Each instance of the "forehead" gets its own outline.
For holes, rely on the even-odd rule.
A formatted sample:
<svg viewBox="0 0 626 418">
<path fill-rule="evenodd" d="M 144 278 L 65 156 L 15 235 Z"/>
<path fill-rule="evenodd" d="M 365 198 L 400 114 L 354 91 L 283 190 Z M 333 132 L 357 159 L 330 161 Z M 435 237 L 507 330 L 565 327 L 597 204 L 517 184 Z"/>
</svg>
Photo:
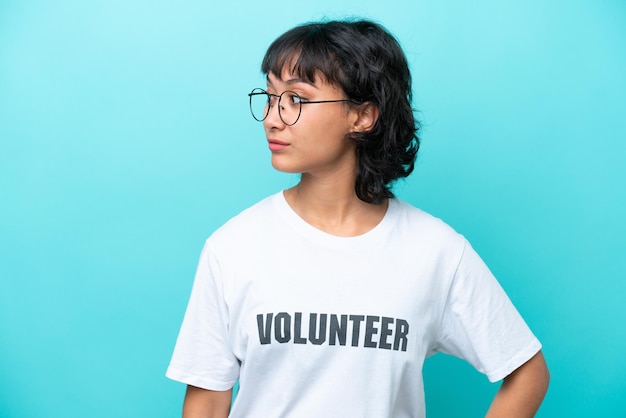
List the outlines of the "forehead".
<svg viewBox="0 0 626 418">
<path fill-rule="evenodd" d="M 275 86 L 282 85 L 288 87 L 296 86 L 301 87 L 309 87 L 317 90 L 330 88 L 333 89 L 337 89 L 341 90 L 337 85 L 330 83 L 322 73 L 317 71 L 313 78 L 303 77 L 289 66 L 285 66 L 280 74 L 276 74 L 271 71 L 267 74 L 266 79 L 268 86 Z"/>
<path fill-rule="evenodd" d="M 280 75 L 275 74 L 271 72 L 267 75 L 266 80 L 268 85 L 275 85 L 282 84 L 290 86 L 291 85 L 304 85 L 313 87 L 318 88 L 317 83 L 314 81 L 299 77 L 298 75 L 291 72 L 285 69 Z"/>
<path fill-rule="evenodd" d="M 310 100 L 324 100 L 344 98 L 346 94 L 340 86 L 328 82 L 322 77 L 317 77 L 315 83 L 297 76 L 299 75 L 284 71 L 282 76 L 278 77 L 274 74 L 270 72 L 267 76 L 267 87 L 270 92 L 274 94 L 280 94 L 286 91 L 290 91 L 307 98 Z"/>
</svg>

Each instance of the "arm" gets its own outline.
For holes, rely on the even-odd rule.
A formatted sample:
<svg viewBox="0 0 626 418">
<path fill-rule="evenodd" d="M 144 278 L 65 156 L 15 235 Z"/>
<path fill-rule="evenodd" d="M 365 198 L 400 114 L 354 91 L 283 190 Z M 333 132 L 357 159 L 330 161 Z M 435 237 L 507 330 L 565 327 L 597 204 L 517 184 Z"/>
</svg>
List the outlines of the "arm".
<svg viewBox="0 0 626 418">
<path fill-rule="evenodd" d="M 514 418 L 530 418 L 534 417 L 546 393 L 550 377 L 544 357 L 540 350 L 537 354 L 505 378 L 503 383 L 496 395 L 487 413 L 486 418 L 497 418 L 501 417 Z"/>
<path fill-rule="evenodd" d="M 216 391 L 208 390 L 189 385 L 188 384 L 183 406 L 183 418 L 226 418 L 229 414 L 232 396 L 232 390 L 222 391 Z"/>
</svg>

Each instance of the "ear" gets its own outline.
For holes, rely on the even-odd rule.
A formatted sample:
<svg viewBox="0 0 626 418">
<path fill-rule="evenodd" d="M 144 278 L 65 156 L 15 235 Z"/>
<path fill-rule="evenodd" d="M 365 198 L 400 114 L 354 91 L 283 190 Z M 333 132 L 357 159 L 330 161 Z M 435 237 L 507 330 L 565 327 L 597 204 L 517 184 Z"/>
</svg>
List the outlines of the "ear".
<svg viewBox="0 0 626 418">
<path fill-rule="evenodd" d="M 379 115 L 379 110 L 377 106 L 370 102 L 365 102 L 354 109 L 357 115 L 353 125 L 353 132 L 367 132 L 373 129 L 378 119 Z"/>
</svg>

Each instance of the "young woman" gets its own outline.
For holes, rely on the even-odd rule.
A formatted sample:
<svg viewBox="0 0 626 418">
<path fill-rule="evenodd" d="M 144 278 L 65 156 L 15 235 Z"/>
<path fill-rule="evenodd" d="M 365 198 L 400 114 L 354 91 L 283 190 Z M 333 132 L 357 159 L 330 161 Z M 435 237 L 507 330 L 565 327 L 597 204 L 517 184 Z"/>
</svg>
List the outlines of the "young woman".
<svg viewBox="0 0 626 418">
<path fill-rule="evenodd" d="M 425 357 L 443 351 L 467 360 L 492 381 L 505 380 L 486 414 L 491 417 L 532 417 L 547 391 L 548 375 L 540 345 L 497 282 L 466 240 L 441 221 L 395 198 L 390 188 L 394 180 L 410 175 L 419 146 L 418 129 L 411 106 L 411 79 L 406 59 L 396 40 L 380 25 L 367 21 L 335 21 L 298 26 L 279 37 L 269 48 L 261 66 L 268 86 L 252 90 L 249 96 L 253 116 L 263 123 L 274 169 L 301 175 L 298 185 L 265 199 L 227 222 L 207 240 L 201 256 L 189 304 L 167 375 L 188 385 L 183 410 L 183 417 L 350 417 L 425 417 L 422 369 Z M 240 390 L 231 410 L 231 388 L 239 380 Z"/>
</svg>

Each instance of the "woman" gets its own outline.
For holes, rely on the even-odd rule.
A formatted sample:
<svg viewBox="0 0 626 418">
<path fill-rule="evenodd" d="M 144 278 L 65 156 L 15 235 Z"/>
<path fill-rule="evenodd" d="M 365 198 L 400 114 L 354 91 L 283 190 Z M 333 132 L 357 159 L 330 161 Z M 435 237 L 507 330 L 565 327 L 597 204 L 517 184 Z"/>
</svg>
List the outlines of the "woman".
<svg viewBox="0 0 626 418">
<path fill-rule="evenodd" d="M 269 47 L 262 64 L 268 87 L 250 92 L 250 103 L 254 118 L 263 122 L 274 169 L 301 175 L 298 185 L 261 201 L 229 221 L 208 239 L 202 253 L 190 300 L 167 376 L 188 384 L 182 415 L 188 417 L 264 417 L 425 417 L 422 368 L 425 357 L 442 351 L 465 359 L 494 381 L 505 379 L 489 410 L 488 417 L 533 417 L 546 391 L 549 378 L 541 347 L 492 275 L 464 238 L 439 220 L 393 197 L 390 187 L 395 180 L 410 175 L 419 146 L 418 129 L 411 106 L 411 79 L 406 59 L 396 40 L 381 26 L 368 21 L 330 22 L 303 25 L 286 32 Z M 230 411 L 231 389 L 238 379 L 241 387 Z"/>
</svg>

